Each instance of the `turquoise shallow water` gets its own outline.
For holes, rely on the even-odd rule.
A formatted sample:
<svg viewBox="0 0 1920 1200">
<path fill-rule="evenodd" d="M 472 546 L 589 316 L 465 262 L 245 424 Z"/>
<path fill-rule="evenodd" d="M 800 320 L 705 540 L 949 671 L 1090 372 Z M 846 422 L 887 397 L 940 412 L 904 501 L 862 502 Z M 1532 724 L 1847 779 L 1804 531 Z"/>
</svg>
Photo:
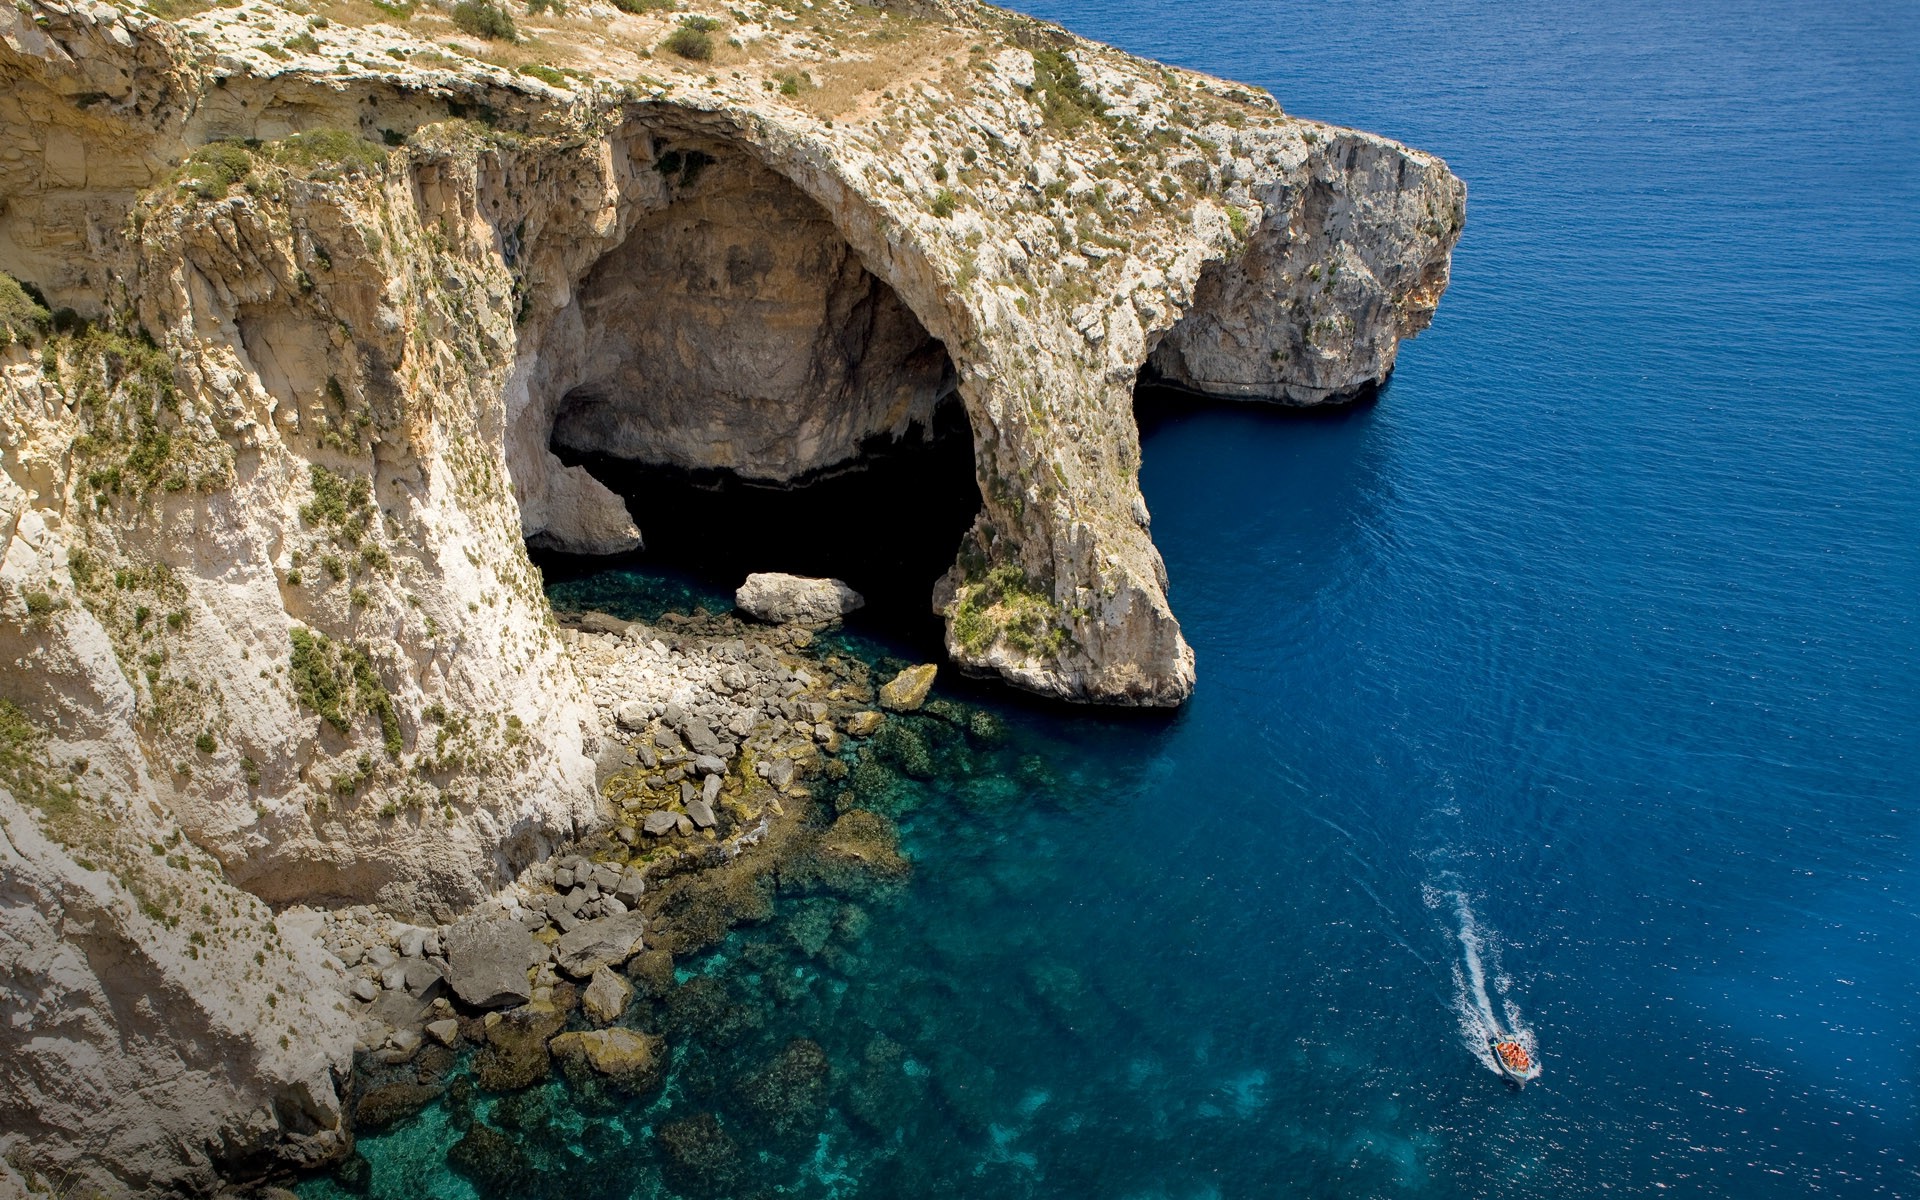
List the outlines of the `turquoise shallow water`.
<svg viewBox="0 0 1920 1200">
<path fill-rule="evenodd" d="M 1920 1195 L 1920 750 L 1920 19 L 1912 5 L 1574 3 L 1560 6 L 1056 0 L 1029 9 L 1130 49 L 1269 86 L 1291 111 L 1390 133 L 1444 155 L 1473 188 L 1452 290 L 1377 404 L 1310 417 L 1249 408 L 1144 408 L 1144 485 L 1202 683 L 1190 707 L 1168 720 L 1064 713 L 970 691 L 1006 719 L 1006 743 L 949 748 L 942 780 L 900 786 L 913 881 L 894 897 L 799 896 L 684 971 L 696 994 L 750 1015 L 681 1049 L 674 1084 L 654 1107 L 587 1111 L 561 1086 L 479 1109 L 530 1154 L 517 1194 L 624 1198 L 660 1187 L 659 1128 L 707 1112 L 736 1140 L 731 1195 L 1129 1197 L 1682 1195 L 1736 1197 Z M 363 1141 L 377 1196 L 472 1196 L 472 1183 L 445 1164 L 454 1125 L 444 1104 L 409 1127 Z M 794 1085 L 806 1115 L 781 1133 L 744 1097 L 798 1037 L 818 1043 L 826 1066 Z M 1491 1014 L 1535 1038 L 1546 1075 L 1520 1095 L 1499 1084 L 1474 1047 Z M 656 605 L 632 577 L 564 585 Z"/>
</svg>

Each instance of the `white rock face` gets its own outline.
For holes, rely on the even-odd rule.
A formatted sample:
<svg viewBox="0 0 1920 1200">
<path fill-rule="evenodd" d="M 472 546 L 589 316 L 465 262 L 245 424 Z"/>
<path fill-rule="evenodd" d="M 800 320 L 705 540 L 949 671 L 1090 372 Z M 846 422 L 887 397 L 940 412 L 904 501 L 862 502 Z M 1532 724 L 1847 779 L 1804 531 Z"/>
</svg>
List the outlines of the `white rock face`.
<svg viewBox="0 0 1920 1200">
<path fill-rule="evenodd" d="M 1326 150 L 1314 160 L 1305 185 L 1267 184 L 1260 199 L 1268 215 L 1238 256 L 1212 263 L 1202 272 L 1188 313 L 1167 332 L 1149 358 L 1149 374 L 1160 381 L 1212 396 L 1306 405 L 1344 399 L 1387 379 L 1401 340 L 1427 327 L 1448 281 L 1449 259 L 1419 254 L 1415 242 L 1462 224 L 1464 193 L 1399 188 L 1403 160 L 1392 143 L 1330 127 L 1319 128 Z M 1298 314 L 1294 320 L 1274 320 L 1278 312 Z"/>
<path fill-rule="evenodd" d="M 786 481 L 843 465 L 873 438 L 903 437 L 954 396 L 971 424 L 982 512 L 933 596 L 954 662 L 1048 695 L 1117 704 L 1179 704 L 1195 680 L 1139 494 L 1132 390 L 1142 371 L 1195 391 L 1292 402 L 1336 400 L 1379 382 L 1436 304 L 1464 215 L 1464 188 L 1440 160 L 1382 139 L 1287 118 L 1265 93 L 1143 62 L 999 11 L 948 0 L 869 39 L 879 10 L 819 0 L 820 21 L 770 22 L 737 74 L 650 56 L 666 18 L 591 7 L 522 18 L 553 60 L 626 87 L 546 82 L 468 58 L 427 23 L 355 27 L 258 0 L 167 21 L 105 3 L 27 0 L 0 13 L 0 270 L 99 323 L 87 331 L 0 323 L 0 702 L 0 727 L 33 729 L 32 773 L 12 777 L 0 952 L 20 1039 L 0 1044 L 0 1134 L 25 1162 L 72 1165 L 107 1194 L 202 1190 L 235 1155 L 299 1160 L 328 1147 L 352 1036 L 327 1006 L 346 991 L 303 928 L 274 929 L 263 905 L 372 905 L 407 920 L 446 922 L 609 814 L 596 794 L 596 764 L 614 730 L 669 725 L 727 743 L 777 715 L 790 739 L 837 736 L 803 693 L 740 694 L 726 655 L 557 631 L 526 545 L 590 552 L 633 548 L 650 520 L 554 449 Z M 632 670 L 623 686 L 584 685 L 573 652 Z M 801 68 L 839 82 L 791 98 L 774 73 Z M 270 963 L 303 998 L 242 982 Z M 792 756 L 758 764 L 790 782 Z M 1035 36 L 1058 52 L 1039 72 Z"/>
<path fill-rule="evenodd" d="M 757 619 L 776 624 L 792 623 L 810 626 L 826 625 L 864 606 L 864 597 L 840 580 L 812 578 L 780 573 L 756 573 L 749 576 L 736 592 L 735 601 L 737 607 Z"/>
<path fill-rule="evenodd" d="M 353 1042 L 352 1022 L 341 1004 L 340 968 L 309 936 L 275 928 L 267 908 L 205 871 L 212 863 L 186 846 L 174 856 L 130 860 L 117 877 L 43 835 L 35 818 L 8 790 L 0 789 L 0 1128 L 0 1152 L 79 1194 L 211 1192 L 225 1173 L 253 1159 L 322 1163 L 346 1146 L 337 1087 Z"/>
</svg>

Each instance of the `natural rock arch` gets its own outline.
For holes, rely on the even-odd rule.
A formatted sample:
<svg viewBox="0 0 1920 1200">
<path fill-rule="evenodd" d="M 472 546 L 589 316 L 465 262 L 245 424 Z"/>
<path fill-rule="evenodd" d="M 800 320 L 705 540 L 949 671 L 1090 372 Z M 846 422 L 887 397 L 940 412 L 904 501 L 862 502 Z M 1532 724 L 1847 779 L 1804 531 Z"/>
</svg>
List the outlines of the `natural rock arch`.
<svg viewBox="0 0 1920 1200">
<path fill-rule="evenodd" d="M 723 471 L 757 483 L 789 484 L 856 462 L 875 439 L 897 439 L 932 429 L 936 407 L 958 401 L 956 371 L 945 345 L 853 246 L 824 206 L 766 160 L 765 150 L 719 133 L 653 129 L 634 134 L 622 236 L 576 275 L 562 304 L 535 329 L 508 460 L 516 479 L 538 480 L 539 502 L 523 505 L 529 542 L 538 547 L 590 553 L 624 550 L 638 543 L 640 531 L 625 524 L 616 497 L 579 467 L 561 467 L 554 451 L 698 471 Z"/>
</svg>

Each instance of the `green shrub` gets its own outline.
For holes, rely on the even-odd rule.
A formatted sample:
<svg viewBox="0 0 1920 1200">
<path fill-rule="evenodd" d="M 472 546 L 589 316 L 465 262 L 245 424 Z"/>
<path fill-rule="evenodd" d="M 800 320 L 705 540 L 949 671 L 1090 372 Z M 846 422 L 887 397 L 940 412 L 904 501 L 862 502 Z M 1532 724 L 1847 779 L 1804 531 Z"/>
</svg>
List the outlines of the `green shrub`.
<svg viewBox="0 0 1920 1200">
<path fill-rule="evenodd" d="M 263 146 L 262 152 L 276 162 L 305 168 L 334 167 L 373 171 L 385 165 L 388 151 L 382 146 L 354 132 L 336 128 L 324 128 L 295 134 L 281 141 Z"/>
<path fill-rule="evenodd" d="M 613 0 L 614 6 L 624 12 L 638 14 L 661 11 L 672 11 L 676 6 L 676 0 Z"/>
<path fill-rule="evenodd" d="M 320 464 L 312 464 L 309 471 L 313 500 L 301 508 L 300 515 L 307 523 L 328 528 L 342 545 L 358 547 L 363 534 L 372 521 L 372 486 L 369 478 L 361 475 L 343 476 Z"/>
<path fill-rule="evenodd" d="M 290 675 L 297 699 L 343 735 L 350 732 L 353 716 L 366 712 L 374 713 L 381 728 L 384 746 L 389 755 L 397 757 L 403 749 L 402 732 L 392 700 L 364 651 L 299 627 L 288 631 L 292 647 Z"/>
<path fill-rule="evenodd" d="M 28 344 L 45 335 L 52 326 L 52 313 L 21 284 L 10 276 L 0 273 L 0 348 L 15 343 Z"/>
<path fill-rule="evenodd" d="M 944 219 L 951 217 L 958 202 L 958 198 L 950 189 L 942 188 L 935 194 L 930 203 L 930 209 L 935 216 Z"/>
<path fill-rule="evenodd" d="M 209 732 L 203 732 L 195 738 L 195 747 L 203 754 L 213 755 L 217 748 L 217 743 L 213 734 Z"/>
<path fill-rule="evenodd" d="M 1070 132 L 1078 128 L 1091 118 L 1105 117 L 1105 104 L 1085 85 L 1073 61 L 1061 50 L 1032 51 L 1035 80 L 1032 93 L 1048 124 L 1059 130 Z"/>
<path fill-rule="evenodd" d="M 251 151 L 245 144 L 234 141 L 216 141 L 196 149 L 181 167 L 179 183 L 203 199 L 223 199 L 233 187 L 251 175 L 254 163 Z"/>
<path fill-rule="evenodd" d="M 286 39 L 282 44 L 288 49 L 307 54 L 317 54 L 320 48 L 318 40 L 309 32 L 302 32 Z"/>
<path fill-rule="evenodd" d="M 567 87 L 567 80 L 561 71 L 553 67 L 539 64 L 525 64 L 518 68 L 521 73 L 540 80 L 554 87 Z"/>
<path fill-rule="evenodd" d="M 69 784 L 59 780 L 50 769 L 43 752 L 44 735 L 27 717 L 24 711 L 11 701 L 0 700 L 0 786 L 5 786 L 19 799 L 52 818 L 71 816 L 77 811 L 78 791 Z"/>
<path fill-rule="evenodd" d="M 504 8 L 489 0 L 461 0 L 453 9 L 452 19 L 457 28 L 471 35 L 490 40 L 518 42 L 517 30 L 512 15 Z"/>
<path fill-rule="evenodd" d="M 715 24 L 706 18 L 688 18 L 662 42 L 663 48 L 683 58 L 694 61 L 710 61 L 714 55 L 714 41 L 708 29 Z"/>
<path fill-rule="evenodd" d="M 377 170 L 386 163 L 386 150 L 379 144 L 345 129 L 325 128 L 295 134 L 276 142 L 215 141 L 199 148 L 183 163 L 177 177 L 180 186 L 203 199 L 223 199 L 237 183 L 255 187 L 253 169 L 261 161 L 307 170 L 312 178 L 327 179 Z M 316 52 L 319 44 L 307 33 L 288 40 L 290 44 L 306 40 Z M 304 43 L 295 48 L 308 49 Z"/>
<path fill-rule="evenodd" d="M 50 375 L 57 375 L 64 391 L 76 400 L 83 432 L 70 443 L 76 459 L 87 464 L 86 481 L 100 507 L 118 495 L 138 496 L 153 488 L 176 492 L 191 486 L 210 491 L 230 481 L 231 449 L 206 427 L 182 423 L 180 402 L 173 384 L 173 361 L 141 332 L 133 337 L 77 322 L 78 333 L 51 338 L 43 350 L 43 364 Z"/>
<path fill-rule="evenodd" d="M 964 585 L 952 615 L 952 630 L 957 640 L 969 653 L 981 654 L 1001 639 L 1025 653 L 1056 656 L 1069 640 L 1065 628 L 1056 623 L 1059 614 L 1050 592 L 1028 578 L 1019 567 L 1005 563 L 986 572 L 985 579 Z"/>
</svg>

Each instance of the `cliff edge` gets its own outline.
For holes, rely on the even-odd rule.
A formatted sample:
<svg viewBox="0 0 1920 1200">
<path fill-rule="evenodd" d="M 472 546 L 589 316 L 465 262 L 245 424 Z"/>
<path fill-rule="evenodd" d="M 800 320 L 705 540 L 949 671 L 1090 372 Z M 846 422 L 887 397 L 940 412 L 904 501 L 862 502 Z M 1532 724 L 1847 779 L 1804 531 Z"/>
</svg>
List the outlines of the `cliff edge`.
<svg viewBox="0 0 1920 1200">
<path fill-rule="evenodd" d="M 1437 305 L 1464 217 L 1464 188 L 1439 159 L 1373 136 L 1288 117 L 1265 92 L 1140 60 L 1028 18 L 963 2 L 874 9 L 822 0 L 541 5 L 537 15 L 491 7 L 246 1 L 221 6 L 22 1 L 0 16 L 0 698 L 12 740 L 0 823 L 0 991 L 11 1015 L 0 1076 L 0 1140 L 17 1160 L 118 1193 L 207 1188 L 220 1173 L 332 1153 L 351 1029 L 325 1002 L 299 1008 L 286 1050 L 280 982 L 325 995 L 340 966 L 266 906 L 374 903 L 395 914 L 447 919 L 598 822 L 596 718 L 525 547 L 604 553 L 638 545 L 647 521 L 555 447 L 783 482 L 840 464 L 957 402 L 970 423 L 982 510 L 934 595 L 954 661 L 1050 696 L 1114 704 L 1176 705 L 1195 682 L 1140 493 L 1132 391 L 1142 377 L 1215 396 L 1320 404 L 1376 386 Z M 104 1064 L 76 1092 L 48 1065 L 58 1053 L 114 1062 L 116 1039 L 160 1081 L 130 1092 Z M 277 944 L 301 974 L 245 983 L 214 1005 L 203 981 Z M 150 996 L 135 1019 L 120 1003 L 128 987 Z"/>
</svg>

